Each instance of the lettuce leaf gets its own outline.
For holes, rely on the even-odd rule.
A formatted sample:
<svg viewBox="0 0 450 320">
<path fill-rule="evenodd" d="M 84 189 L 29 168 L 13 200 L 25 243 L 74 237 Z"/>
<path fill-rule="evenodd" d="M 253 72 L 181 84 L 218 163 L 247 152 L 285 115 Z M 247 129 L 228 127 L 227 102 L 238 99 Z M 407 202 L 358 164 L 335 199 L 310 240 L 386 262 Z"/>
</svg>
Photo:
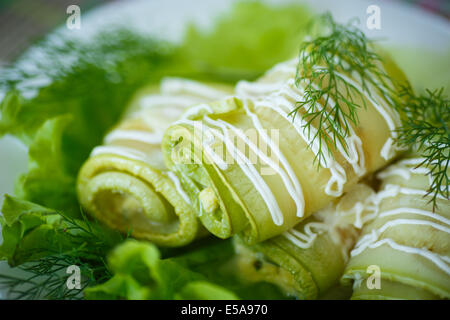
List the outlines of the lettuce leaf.
<svg viewBox="0 0 450 320">
<path fill-rule="evenodd" d="M 74 257 L 85 261 L 98 259 L 107 251 L 123 240 L 122 236 L 116 232 L 107 229 L 95 223 L 84 220 L 74 219 L 59 212 L 22 199 L 6 195 L 2 208 L 3 216 L 0 216 L 0 222 L 2 226 L 2 233 L 3 241 L 0 247 L 0 259 L 6 259 L 11 266 L 17 266 L 29 262 L 35 262 L 45 257 L 70 253 Z"/>
<path fill-rule="evenodd" d="M 238 298 L 235 294 L 217 285 L 208 282 L 202 281 L 193 281 L 184 286 L 175 296 L 175 299 L 182 300 L 237 300 Z"/>
<path fill-rule="evenodd" d="M 0 136 L 7 133 L 15 135 L 29 146 L 29 170 L 18 179 L 16 194 L 21 198 L 71 214 L 80 212 L 75 192 L 75 179 L 79 168 L 95 145 L 100 144 L 103 136 L 119 119 L 129 99 L 138 88 L 149 82 L 158 82 L 162 75 L 170 73 L 170 68 L 178 66 L 173 62 L 174 54 L 169 45 L 129 31 L 121 29 L 99 34 L 93 41 L 81 42 L 60 39 L 61 43 L 55 44 L 48 39 L 33 50 L 40 52 L 24 58 L 0 77 L 0 88 L 8 93 L 1 104 Z"/>
<path fill-rule="evenodd" d="M 61 221 L 61 217 L 53 211 L 41 206 L 15 198 L 6 195 L 2 209 L 3 214 L 0 218 L 2 226 L 3 243 L 0 247 L 0 259 L 7 259 L 10 265 L 14 266 L 20 264 L 24 259 L 22 252 L 29 251 L 29 246 L 34 244 L 27 239 L 34 239 L 48 251 L 52 246 L 61 244 L 57 242 L 52 243 L 48 240 L 52 239 L 55 234 L 50 234 L 50 230 L 54 229 Z M 40 250 L 32 250 L 30 259 L 37 258 L 44 253 Z"/>
<path fill-rule="evenodd" d="M 254 79 L 277 63 L 294 57 L 297 53 L 299 46 L 305 35 L 306 26 L 312 16 L 311 10 L 304 5 L 296 4 L 287 4 L 275 6 L 270 6 L 257 1 L 241 1 L 236 3 L 230 12 L 218 17 L 212 29 L 206 30 L 196 27 L 194 23 L 189 26 L 183 48 L 186 58 L 198 69 L 206 73 L 220 72 L 227 74 L 240 75 L 240 79 Z"/>
<path fill-rule="evenodd" d="M 111 279 L 101 285 L 85 289 L 85 298 L 90 299 L 129 299 L 133 300 L 156 299 L 237 299 L 235 295 L 227 289 L 209 282 L 202 274 L 193 271 L 172 258 L 166 259 L 160 259 L 160 253 L 154 244 L 129 239 L 118 246 L 108 257 L 108 264 L 114 275 Z"/>
<path fill-rule="evenodd" d="M 75 178 L 67 169 L 64 165 L 64 155 L 62 149 L 62 140 L 64 131 L 72 120 L 71 115 L 62 115 L 45 121 L 35 134 L 29 149 L 28 172 L 19 176 L 16 182 L 15 191 L 16 196 L 58 210 L 63 210 L 67 214 L 76 217 L 79 215 L 79 206 L 76 197 L 75 182 Z"/>
<path fill-rule="evenodd" d="M 280 299 L 287 298 L 273 285 L 263 282 L 251 284 L 245 284 L 238 280 L 237 270 L 228 268 L 228 263 L 232 261 L 235 253 L 230 240 L 219 240 L 210 238 L 184 248 L 183 253 L 176 252 L 182 249 L 158 250 L 153 244 L 129 239 L 118 246 L 108 257 L 108 267 L 115 275 L 105 283 L 85 289 L 85 298 L 90 299 L 184 299 L 192 300 L 201 299 Z"/>
</svg>

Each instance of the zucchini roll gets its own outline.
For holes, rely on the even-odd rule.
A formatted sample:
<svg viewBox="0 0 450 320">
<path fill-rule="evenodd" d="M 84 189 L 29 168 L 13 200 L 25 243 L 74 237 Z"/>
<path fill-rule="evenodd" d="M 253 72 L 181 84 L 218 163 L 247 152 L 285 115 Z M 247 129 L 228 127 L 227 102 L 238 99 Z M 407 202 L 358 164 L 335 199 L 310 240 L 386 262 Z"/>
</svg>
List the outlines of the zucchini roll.
<svg viewBox="0 0 450 320">
<path fill-rule="evenodd" d="M 282 290 L 286 295 L 300 299 L 316 299 L 324 295 L 330 289 L 338 285 L 349 257 L 349 253 L 357 238 L 362 221 L 367 218 L 363 214 L 363 208 L 375 193 L 370 187 L 364 184 L 356 184 L 348 193 L 325 209 L 321 210 L 282 235 L 251 246 L 247 245 L 238 237 L 234 238 L 236 254 L 235 263 L 235 269 L 244 282 L 248 281 L 253 282 L 264 281 L 274 284 Z"/>
<path fill-rule="evenodd" d="M 399 126 L 400 116 L 380 90 L 394 91 L 393 87 L 382 86 L 378 89 L 362 82 L 356 75 L 343 71 L 338 74 L 346 83 L 336 82 L 340 97 L 360 106 L 354 116 L 358 118 L 357 124 L 340 118 L 343 113 L 337 112 L 337 102 L 330 97 L 318 100 L 313 104 L 299 104 L 307 100 L 305 88 L 309 85 L 326 87 L 326 80 L 316 83 L 306 78 L 298 82 L 299 59 L 293 59 L 275 66 L 256 82 L 240 81 L 235 88 L 235 96 L 219 101 L 199 105 L 190 109 L 184 118 L 171 125 L 164 135 L 162 144 L 164 160 L 169 169 L 177 174 L 203 224 L 210 232 L 221 238 L 227 238 L 235 234 L 242 234 L 247 243 L 256 243 L 278 235 L 290 229 L 315 212 L 326 207 L 331 201 L 344 194 L 365 175 L 382 167 L 400 151 L 394 142 L 396 137 L 395 128 Z M 339 118 L 337 130 L 347 130 L 347 136 L 340 138 L 336 137 L 323 117 Z M 391 64 L 379 65 L 393 76 L 403 75 Z M 346 106 L 341 103 L 338 110 L 349 112 Z M 340 139 L 341 143 L 333 143 L 333 138 Z M 310 117 L 315 113 L 320 117 Z"/>
<path fill-rule="evenodd" d="M 353 299 L 427 299 L 450 298 L 450 201 L 441 194 L 436 195 L 434 211 L 431 201 L 433 197 L 428 191 L 432 182 L 431 175 L 427 166 L 418 167 L 425 159 L 410 157 L 393 164 L 377 175 L 382 181 L 381 189 L 367 208 L 368 215 L 375 218 L 364 226 L 361 236 L 352 252 L 342 280 L 343 284 L 353 284 Z"/>
<path fill-rule="evenodd" d="M 160 89 L 153 87 L 142 89 L 132 101 L 122 121 L 105 136 L 103 145 L 94 148 L 89 158 L 80 170 L 77 183 L 77 191 L 81 205 L 93 216 L 110 227 L 130 234 L 135 238 L 148 240 L 162 246 L 182 246 L 192 241 L 200 230 L 198 220 L 187 196 L 176 175 L 167 170 L 162 159 L 160 144 L 164 130 L 184 112 L 186 107 L 208 101 L 225 97 L 229 90 L 226 86 L 215 85 L 211 86 L 194 81 L 176 78 L 167 78 L 162 81 Z"/>
</svg>

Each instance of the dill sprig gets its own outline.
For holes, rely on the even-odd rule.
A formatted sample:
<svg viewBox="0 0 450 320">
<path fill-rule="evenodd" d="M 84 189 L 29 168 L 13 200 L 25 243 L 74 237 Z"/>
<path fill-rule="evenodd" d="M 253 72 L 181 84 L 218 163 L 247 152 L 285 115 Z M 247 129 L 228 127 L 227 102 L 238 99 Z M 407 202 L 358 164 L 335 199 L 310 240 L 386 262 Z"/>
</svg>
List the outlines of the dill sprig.
<svg viewBox="0 0 450 320">
<path fill-rule="evenodd" d="M 62 213 L 58 212 L 62 219 L 63 229 L 58 231 L 64 234 L 71 243 L 70 249 L 62 248 L 58 251 L 47 248 L 33 248 L 33 255 L 42 251 L 46 255 L 35 261 L 27 262 L 17 267 L 21 275 L 0 274 L 0 287 L 6 288 L 8 296 L 15 299 L 52 299 L 56 300 L 69 299 L 82 299 L 85 288 L 103 283 L 113 276 L 108 268 L 105 258 L 107 253 L 117 244 L 129 238 L 129 233 L 124 237 L 118 233 L 101 226 L 97 220 L 90 221 L 81 210 L 82 219 L 75 219 Z M 70 289 L 65 285 L 70 274 L 66 274 L 67 267 L 74 265 L 80 267 L 81 281 L 81 289 Z"/>
<path fill-rule="evenodd" d="M 325 27 L 325 35 L 318 35 L 302 43 L 299 54 L 299 61 L 296 74 L 296 86 L 303 84 L 304 88 L 303 100 L 297 102 L 296 106 L 291 113 L 294 118 L 298 113 L 306 123 L 304 130 L 308 130 L 310 136 L 313 125 L 317 125 L 312 141 L 319 141 L 319 149 L 315 159 L 319 164 L 326 163 L 325 156 L 325 150 L 333 157 L 332 150 L 340 147 L 347 153 L 347 144 L 346 139 L 350 133 L 350 126 L 359 124 L 358 110 L 366 107 L 366 95 L 372 96 L 372 91 L 376 90 L 380 96 L 387 100 L 393 100 L 388 84 L 391 80 L 382 67 L 382 58 L 373 50 L 371 42 L 355 25 L 354 20 L 346 24 L 337 24 L 329 13 L 321 16 L 310 25 L 311 33 L 318 28 Z"/>
<path fill-rule="evenodd" d="M 433 210 L 437 209 L 437 201 L 439 194 L 449 200 L 450 170 L 450 100 L 443 92 L 444 88 L 439 89 L 432 91 L 427 89 L 425 94 L 421 95 L 414 95 L 410 87 L 404 86 L 400 94 L 407 99 L 401 106 L 400 111 L 403 115 L 402 125 L 398 130 L 399 134 L 398 143 L 403 146 L 412 148 L 424 158 L 423 162 L 418 165 L 428 168 L 431 179 L 431 184 L 427 192 L 427 196 L 431 195 L 430 203 L 433 203 Z"/>
<path fill-rule="evenodd" d="M 27 299 L 31 300 L 40 299 L 52 299 L 56 300 L 69 299 L 81 299 L 83 290 L 87 287 L 101 283 L 112 277 L 104 262 L 93 264 L 93 261 L 86 262 L 81 258 L 75 252 L 63 254 L 56 254 L 42 258 L 36 262 L 30 262 L 18 267 L 24 274 L 19 276 L 2 274 L 0 277 L 0 286 L 7 288 L 8 296 L 15 299 Z M 81 275 L 83 275 L 80 289 L 69 289 L 66 285 L 66 281 L 70 275 L 66 274 L 66 269 L 72 265 L 77 265 L 80 269 Z M 97 277 L 98 274 L 103 276 Z"/>
<path fill-rule="evenodd" d="M 443 89 L 432 91 L 428 90 L 426 95 L 415 95 L 410 86 L 398 83 L 387 75 L 383 67 L 383 60 L 374 49 L 372 40 L 368 39 L 352 20 L 346 24 L 337 24 L 329 13 L 316 18 L 310 26 L 311 34 L 319 27 L 321 33 L 304 42 L 300 47 L 296 78 L 296 85 L 304 87 L 303 101 L 298 101 L 291 114 L 294 118 L 298 113 L 306 123 L 304 128 L 311 136 L 311 129 L 316 126 L 311 144 L 318 140 L 319 148 L 315 158 L 319 165 L 326 163 L 325 152 L 333 157 L 333 149 L 341 149 L 348 153 L 348 146 L 346 140 L 350 133 L 350 126 L 359 124 L 358 111 L 362 108 L 366 108 L 366 96 L 373 98 L 375 93 L 402 115 L 402 125 L 399 129 L 398 145 L 417 150 L 425 160 L 419 165 L 428 167 L 432 183 L 426 195 L 432 195 L 433 211 L 436 207 L 438 196 L 449 199 L 450 123 L 450 110 L 449 99 L 443 95 Z"/>
</svg>

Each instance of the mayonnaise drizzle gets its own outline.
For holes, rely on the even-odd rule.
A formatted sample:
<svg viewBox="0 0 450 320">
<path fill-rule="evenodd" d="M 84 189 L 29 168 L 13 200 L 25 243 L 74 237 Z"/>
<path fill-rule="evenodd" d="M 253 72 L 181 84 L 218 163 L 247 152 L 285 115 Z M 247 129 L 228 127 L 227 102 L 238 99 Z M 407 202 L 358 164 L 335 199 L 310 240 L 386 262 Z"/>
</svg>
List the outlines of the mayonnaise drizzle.
<svg viewBox="0 0 450 320">
<path fill-rule="evenodd" d="M 246 103 L 244 103 L 244 108 L 247 114 L 251 119 L 260 136 L 265 142 L 266 145 L 268 145 L 278 158 L 287 172 L 287 177 L 285 171 L 279 166 L 277 166 L 279 170 L 278 170 L 288 192 L 296 204 L 297 208 L 296 216 L 303 217 L 304 213 L 305 204 L 304 197 L 301 185 L 295 173 L 291 167 L 288 161 L 284 156 L 279 148 L 270 138 L 265 131 L 258 118 L 256 114 L 250 111 Z M 262 154 L 261 152 L 257 154 Z"/>
<path fill-rule="evenodd" d="M 304 230 L 305 231 L 301 232 L 295 229 L 294 228 L 283 233 L 283 236 L 289 240 L 294 244 L 299 247 L 305 249 L 310 248 L 313 244 L 313 243 L 317 236 L 324 232 L 329 231 L 329 226 L 321 222 L 311 222 L 304 225 Z M 317 230 L 317 232 L 313 232 L 313 228 Z"/>
<path fill-rule="evenodd" d="M 357 256 L 369 248 L 374 249 L 383 245 L 388 245 L 393 249 L 407 253 L 419 255 L 429 260 L 449 275 L 450 273 L 450 257 L 444 255 L 440 255 L 424 248 L 417 248 L 398 244 L 393 239 L 387 238 L 379 239 L 385 231 L 391 228 L 403 225 L 408 225 L 427 226 L 450 235 L 450 219 L 431 211 L 410 207 L 401 207 L 379 212 L 380 205 L 384 199 L 397 196 L 399 194 L 429 196 L 426 190 L 408 188 L 398 185 L 386 184 L 384 189 L 378 193 L 372 201 L 371 211 L 376 214 L 377 218 L 382 218 L 401 215 L 404 217 L 391 220 L 389 220 L 381 226 L 360 238 L 354 249 L 353 249 L 350 256 Z M 413 175 L 424 175 L 429 169 L 410 167 L 422 163 L 423 159 L 419 158 L 402 160 L 390 166 L 378 175 L 379 178 L 385 179 L 395 175 L 401 177 L 404 181 L 409 181 Z M 426 217 L 430 219 L 418 219 L 418 216 Z"/>
<path fill-rule="evenodd" d="M 406 209 L 407 214 L 415 215 L 419 215 L 434 219 L 450 226 L 450 220 L 442 216 L 431 211 L 424 210 L 415 208 L 414 208 L 398 208 L 390 210 L 381 212 L 377 217 L 381 218 L 389 216 L 393 216 L 403 214 L 405 214 L 405 209 Z"/>
<path fill-rule="evenodd" d="M 342 238 L 336 230 L 339 228 L 348 230 L 350 232 L 349 228 L 353 225 L 357 229 L 361 229 L 364 224 L 375 218 L 375 214 L 368 212 L 368 208 L 376 193 L 372 193 L 366 198 L 362 198 L 354 201 L 354 205 L 350 209 L 344 210 L 340 207 L 341 198 L 336 204 L 331 204 L 326 208 L 316 212 L 313 216 L 320 220 L 305 223 L 303 233 L 294 228 L 282 234 L 283 236 L 297 246 L 304 249 L 310 248 L 313 244 L 318 235 L 324 232 L 328 232 L 335 243 L 342 247 L 342 253 L 346 260 L 353 243 L 345 243 L 346 239 Z M 317 230 L 315 233 L 313 229 Z"/>
<path fill-rule="evenodd" d="M 357 255 L 364 251 L 367 248 L 374 249 L 386 244 L 395 250 L 401 251 L 407 253 L 419 255 L 429 260 L 446 273 L 450 275 L 449 257 L 441 255 L 428 251 L 430 250 L 416 248 L 407 246 L 401 245 L 397 243 L 394 240 L 387 238 L 377 241 L 371 242 L 363 247 L 359 250 L 354 249 L 351 253 L 352 257 Z"/>
<path fill-rule="evenodd" d="M 384 179 L 393 176 L 398 176 L 406 180 L 410 180 L 412 175 L 412 174 L 416 174 L 427 175 L 430 187 L 433 183 L 433 178 L 430 171 L 427 167 L 423 166 L 417 167 L 422 164 L 426 160 L 423 158 L 411 158 L 402 160 L 392 165 L 378 174 L 377 177 L 380 179 Z M 448 200 L 448 199 L 437 193 L 437 197 L 441 199 Z M 446 186 L 445 184 L 441 184 L 441 191 L 445 190 Z M 442 167 L 445 167 L 444 163 L 442 163 Z"/>
<path fill-rule="evenodd" d="M 393 197 L 397 196 L 399 194 L 410 195 L 414 195 L 427 196 L 428 194 L 427 190 L 409 188 L 403 187 L 396 185 L 390 184 L 386 184 L 385 188 L 383 189 L 378 198 L 380 200 L 384 198 Z M 437 195 L 437 199 L 448 200 L 443 196 L 439 194 Z"/>
<path fill-rule="evenodd" d="M 205 121 L 222 128 L 223 135 L 214 129 L 208 129 L 213 131 L 215 136 L 222 140 L 233 158 L 261 195 L 271 215 L 274 224 L 279 226 L 283 224 L 284 218 L 281 210 L 273 194 L 267 184 L 251 162 L 235 145 L 233 141 L 229 138 L 229 134 L 226 126 L 222 123 L 213 121 L 211 118 L 205 117 Z"/>
</svg>

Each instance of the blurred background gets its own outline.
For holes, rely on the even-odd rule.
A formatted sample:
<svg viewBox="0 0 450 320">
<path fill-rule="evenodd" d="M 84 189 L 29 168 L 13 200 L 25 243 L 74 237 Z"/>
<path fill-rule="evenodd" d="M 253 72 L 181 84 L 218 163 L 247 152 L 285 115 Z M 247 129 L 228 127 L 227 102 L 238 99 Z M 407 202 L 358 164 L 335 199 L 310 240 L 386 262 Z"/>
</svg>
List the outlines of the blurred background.
<svg viewBox="0 0 450 320">
<path fill-rule="evenodd" d="M 32 43 L 40 38 L 55 27 L 65 22 L 67 15 L 66 10 L 69 5 L 78 5 L 83 12 L 91 9 L 96 6 L 109 2 L 119 1 L 117 0 L 0 0 L 0 65 L 12 60 Z"/>
<path fill-rule="evenodd" d="M 66 10 L 69 5 L 78 5 L 84 13 L 96 6 L 111 2 L 128 1 L 126 0 L 0 0 L 0 66 L 12 61 L 32 43 L 41 38 L 48 32 L 57 26 L 63 24 L 67 18 Z M 450 19 L 450 0 L 384 0 L 387 2 L 401 2 L 441 16 Z"/>
</svg>

